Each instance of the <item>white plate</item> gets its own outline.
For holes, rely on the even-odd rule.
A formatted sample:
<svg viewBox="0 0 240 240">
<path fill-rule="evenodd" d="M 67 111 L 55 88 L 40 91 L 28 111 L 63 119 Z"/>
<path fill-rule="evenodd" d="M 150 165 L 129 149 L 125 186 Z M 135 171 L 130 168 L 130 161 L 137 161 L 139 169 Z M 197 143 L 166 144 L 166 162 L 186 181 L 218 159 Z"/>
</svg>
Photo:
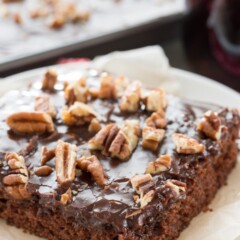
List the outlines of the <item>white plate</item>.
<svg viewBox="0 0 240 240">
<path fill-rule="evenodd" d="M 193 220 L 190 225 L 181 235 L 180 240 L 227 240 L 236 240 L 240 235 L 240 187 L 239 182 L 240 164 L 238 164 L 231 174 L 228 180 L 228 185 L 223 187 L 218 193 L 211 205 L 213 212 L 202 213 Z M 178 95 L 195 100 L 203 101 L 218 104 L 229 107 L 240 107 L 240 95 L 233 90 L 212 80 L 202 77 L 201 76 L 176 69 L 171 69 L 171 73 L 175 80 L 180 86 Z M 11 89 L 17 89 L 22 87 L 28 83 L 42 76 L 44 69 L 37 69 L 9 77 L 4 80 L 0 81 L 1 86 L 0 91 L 1 95 Z M 31 235 L 24 234 L 21 230 L 8 226 L 1 220 L 0 227 L 0 240 L 36 240 L 40 238 Z M 66 74 L 70 71 L 74 73 L 73 76 L 83 68 L 89 67 L 89 64 L 69 64 L 67 65 L 59 65 L 54 67 L 62 74 Z M 162 82 L 150 83 L 153 85 L 158 85 Z"/>
</svg>

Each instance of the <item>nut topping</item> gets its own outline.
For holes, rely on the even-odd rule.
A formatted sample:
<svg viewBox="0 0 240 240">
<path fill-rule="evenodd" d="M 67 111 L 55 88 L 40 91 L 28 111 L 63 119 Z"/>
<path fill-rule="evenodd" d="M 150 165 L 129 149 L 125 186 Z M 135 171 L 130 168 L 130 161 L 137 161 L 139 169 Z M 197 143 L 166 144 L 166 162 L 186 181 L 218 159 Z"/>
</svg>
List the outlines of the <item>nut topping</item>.
<svg viewBox="0 0 240 240">
<path fill-rule="evenodd" d="M 197 130 L 204 133 L 206 136 L 211 138 L 215 140 L 219 140 L 221 138 L 222 128 L 224 126 L 221 126 L 221 120 L 216 112 L 208 111 L 204 114 L 204 118 L 198 123 Z"/>
<path fill-rule="evenodd" d="M 23 133 L 27 133 L 31 134 L 36 133 L 53 132 L 54 130 L 54 125 L 51 117 L 47 113 L 35 112 L 18 112 L 9 116 L 6 120 L 6 121 L 8 125 L 14 132 Z"/>
<path fill-rule="evenodd" d="M 87 102 L 88 90 L 86 86 L 86 80 L 85 78 L 81 78 L 79 81 L 68 84 L 66 88 L 65 89 L 65 97 L 67 104 L 71 105 L 76 101 L 82 102 L 85 103 Z"/>
<path fill-rule="evenodd" d="M 35 172 L 36 175 L 42 177 L 46 177 L 50 175 L 53 171 L 53 169 L 51 167 L 47 166 L 42 166 L 38 168 Z"/>
<path fill-rule="evenodd" d="M 146 126 L 154 128 L 161 129 L 166 127 L 167 121 L 165 116 L 165 112 L 161 109 L 156 112 L 152 113 L 151 116 L 146 119 L 145 124 Z"/>
<path fill-rule="evenodd" d="M 3 179 L 3 184 L 6 185 L 5 190 L 10 196 L 16 199 L 22 199 L 30 197 L 29 193 L 27 191 L 26 187 L 28 183 L 29 176 L 27 168 L 25 164 L 25 162 L 24 158 L 16 153 L 9 153 L 11 154 L 6 154 L 5 159 L 6 159 L 11 170 L 12 170 L 9 175 L 5 176 Z"/>
<path fill-rule="evenodd" d="M 118 97 L 122 96 L 122 95 L 126 89 L 129 84 L 129 80 L 125 77 L 123 76 L 119 76 L 121 77 L 117 77 L 114 81 L 115 86 L 117 95 Z"/>
<path fill-rule="evenodd" d="M 53 103 L 50 98 L 50 96 L 46 95 L 42 96 L 36 96 L 35 99 L 35 108 L 34 106 L 35 111 L 41 112 L 45 112 L 48 113 L 53 119 L 56 115 L 56 110 Z"/>
<path fill-rule="evenodd" d="M 171 156 L 169 155 L 162 155 L 154 161 L 149 163 L 147 169 L 146 168 L 146 173 L 153 174 L 157 174 L 170 169 L 172 160 L 171 161 Z"/>
<path fill-rule="evenodd" d="M 165 130 L 161 129 L 157 129 L 150 127 L 144 127 L 143 130 L 143 136 L 142 147 L 146 149 L 151 149 L 149 150 L 155 151 L 158 147 L 159 143 L 163 140 L 165 134 Z"/>
<path fill-rule="evenodd" d="M 165 186 L 169 188 L 175 193 L 176 197 L 179 197 L 182 191 L 183 194 L 184 193 L 186 192 L 186 184 L 183 182 L 182 182 L 175 180 L 168 179 L 165 184 Z"/>
<path fill-rule="evenodd" d="M 43 146 L 42 149 L 42 155 L 41 164 L 42 166 L 53 158 L 55 157 L 55 152 L 56 148 L 50 149 L 50 150 L 45 146 Z"/>
<path fill-rule="evenodd" d="M 173 141 L 176 147 L 176 151 L 179 153 L 188 154 L 194 154 L 203 152 L 205 149 L 204 145 L 201 144 L 196 140 L 192 138 L 190 138 L 181 134 L 176 133 L 174 134 L 173 135 Z"/>
<path fill-rule="evenodd" d="M 167 105 L 166 95 L 165 90 L 161 88 L 156 88 L 158 89 L 151 90 L 143 100 L 143 101 L 145 105 L 147 110 L 150 111 L 155 112 L 162 109 L 165 109 Z"/>
<path fill-rule="evenodd" d="M 109 148 L 109 152 L 111 153 L 112 157 L 116 157 L 120 159 L 121 160 L 127 160 L 131 155 L 131 154 L 136 147 L 141 133 L 139 122 L 140 121 L 134 120 L 126 120 L 118 133 L 112 142 L 110 147 Z"/>
<path fill-rule="evenodd" d="M 84 125 L 85 123 L 89 123 L 93 120 L 92 119 L 96 117 L 96 114 L 91 107 L 83 103 L 79 102 L 75 102 L 73 105 L 68 108 L 69 107 L 65 106 L 62 113 L 62 116 L 64 123 L 70 126 L 74 125 L 78 126 L 80 125 Z"/>
<path fill-rule="evenodd" d="M 116 92 L 115 85 L 113 79 L 109 74 L 105 73 L 103 73 L 101 77 L 100 83 L 99 98 L 104 99 L 115 99 L 116 97 Z"/>
<path fill-rule="evenodd" d="M 52 69 L 48 69 L 44 76 L 44 79 L 42 81 L 42 90 L 46 91 L 50 91 L 50 92 L 54 91 L 54 88 L 57 81 L 57 75 L 56 71 Z"/>
<path fill-rule="evenodd" d="M 131 83 L 124 93 L 123 94 L 120 101 L 120 110 L 123 111 L 132 112 L 136 112 L 139 108 L 140 104 L 141 90 L 141 83 L 136 81 L 132 83 Z"/>
<path fill-rule="evenodd" d="M 88 128 L 88 131 L 91 133 L 96 133 L 100 131 L 101 129 L 101 125 L 99 121 L 95 118 L 93 119 L 92 120 Z"/>
<path fill-rule="evenodd" d="M 105 185 L 106 179 L 106 175 L 102 166 L 100 162 L 95 155 L 91 155 L 93 156 L 87 157 L 84 156 L 77 160 L 77 164 L 81 170 L 85 171 L 90 172 L 95 180 L 100 186 Z"/>
<path fill-rule="evenodd" d="M 65 193 L 61 195 L 61 199 L 60 200 L 61 204 L 66 205 L 69 203 L 71 203 L 72 199 L 72 192 L 70 188 L 69 188 Z"/>
<path fill-rule="evenodd" d="M 140 204 L 141 208 L 142 208 L 148 205 L 148 203 L 150 203 L 154 197 L 155 193 L 155 191 L 153 190 L 151 190 L 148 192 L 140 198 Z"/>
<path fill-rule="evenodd" d="M 131 178 L 131 183 L 133 188 L 136 192 L 140 193 L 139 190 L 140 186 L 152 181 L 153 179 L 151 175 L 149 174 L 145 174 L 143 175 L 137 175 Z"/>
<path fill-rule="evenodd" d="M 77 152 L 77 148 L 75 145 L 64 142 L 60 139 L 57 144 L 56 151 L 56 170 L 57 180 L 60 185 L 64 185 L 70 183 L 74 180 L 75 176 L 76 159 L 77 155 L 76 150 Z"/>
</svg>

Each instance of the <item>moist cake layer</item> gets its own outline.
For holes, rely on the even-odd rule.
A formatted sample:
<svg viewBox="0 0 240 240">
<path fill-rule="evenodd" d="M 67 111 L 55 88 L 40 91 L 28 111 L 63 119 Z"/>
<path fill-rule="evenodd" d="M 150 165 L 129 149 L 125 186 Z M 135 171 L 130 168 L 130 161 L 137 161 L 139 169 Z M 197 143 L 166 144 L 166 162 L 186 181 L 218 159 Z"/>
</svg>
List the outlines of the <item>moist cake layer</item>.
<svg viewBox="0 0 240 240">
<path fill-rule="evenodd" d="M 57 110 L 57 115 L 54 120 L 55 129 L 52 133 L 34 134 L 20 134 L 11 130 L 5 120 L 12 113 L 22 111 L 34 111 L 34 96 L 44 95 L 40 81 L 36 81 L 29 88 L 19 91 L 12 91 L 6 94 L 1 102 L 0 111 L 1 128 L 0 133 L 1 169 L 0 179 L 1 217 L 8 219 L 9 223 L 16 225 L 38 235 L 51 239 L 70 239 L 75 236 L 81 239 L 175 239 L 179 234 L 189 223 L 191 219 L 207 206 L 220 186 L 225 183 L 227 175 L 235 164 L 237 155 L 237 147 L 235 141 L 238 136 L 239 126 L 239 116 L 237 112 L 226 109 L 213 105 L 192 102 L 172 96 L 167 96 L 168 105 L 165 110 L 167 123 L 164 138 L 156 150 L 143 149 L 140 140 L 129 158 L 124 161 L 109 156 L 98 150 L 90 150 L 88 143 L 96 134 L 89 132 L 87 124 L 80 126 L 67 126 L 63 121 L 61 115 L 63 107 L 66 103 L 63 90 L 64 84 L 60 82 L 56 83 L 54 92 L 48 92 Z M 36 172 L 41 165 L 42 153 L 42 147 L 55 148 L 59 139 L 77 146 L 77 158 L 85 154 L 97 156 L 107 176 L 105 186 L 100 186 L 89 172 L 83 170 L 69 184 L 63 185 L 58 183 L 55 169 L 56 161 L 55 157 L 46 163 L 52 170 L 51 174 L 47 176 L 39 176 Z M 142 129 L 146 120 L 152 113 L 148 111 L 142 106 L 135 112 L 128 113 L 120 110 L 118 99 L 89 99 L 87 104 L 93 108 L 102 127 L 110 123 L 123 125 L 125 120 L 138 119 Z M 6 153 L 17 153 L 24 157 L 29 173 L 27 188 L 30 197 L 26 199 L 14 199 L 5 191 L 6 187 L 2 180 L 12 172 L 5 157 Z M 154 185 L 149 187 L 154 193 L 154 198 L 143 207 L 139 206 L 139 201 L 135 198 L 138 194 L 132 185 L 130 181 L 134 176 L 145 173 L 148 164 L 163 155 L 171 156 L 171 166 L 160 173 L 152 174 Z M 208 110 L 218 112 L 218 117 L 226 130 L 222 132 L 221 139 L 216 140 L 209 137 L 197 130 L 197 125 Z M 184 154 L 176 151 L 176 145 L 172 138 L 175 132 L 196 140 L 204 146 L 204 150 L 197 153 Z M 88 86 L 99 88 L 101 75 L 92 75 L 90 70 L 86 75 Z M 63 205 L 60 198 L 69 189 L 71 189 L 71 201 Z M 176 183 L 179 189 L 173 189 L 175 185 L 165 185 L 168 179 L 180 181 Z M 182 186 L 185 191 L 180 191 Z"/>
</svg>

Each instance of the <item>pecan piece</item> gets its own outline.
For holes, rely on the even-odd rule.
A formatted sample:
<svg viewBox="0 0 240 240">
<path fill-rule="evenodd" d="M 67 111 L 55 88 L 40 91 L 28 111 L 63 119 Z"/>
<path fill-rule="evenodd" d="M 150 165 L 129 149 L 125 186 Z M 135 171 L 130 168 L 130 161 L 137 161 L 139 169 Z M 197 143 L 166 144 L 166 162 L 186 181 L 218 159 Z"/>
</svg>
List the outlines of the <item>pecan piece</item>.
<svg viewBox="0 0 240 240">
<path fill-rule="evenodd" d="M 123 96 L 122 95 L 127 88 L 129 84 L 129 80 L 125 77 L 124 76 L 121 76 L 117 77 L 114 81 L 115 87 L 116 89 L 117 97 Z"/>
<path fill-rule="evenodd" d="M 215 140 L 219 140 L 221 138 L 222 130 L 223 126 L 221 124 L 221 120 L 217 113 L 211 111 L 207 111 L 204 115 L 204 118 L 198 123 L 197 130 L 204 133 L 206 136 L 211 138 Z"/>
<path fill-rule="evenodd" d="M 146 97 L 144 97 L 143 101 L 145 105 L 147 110 L 150 111 L 154 112 L 158 111 L 162 109 L 165 109 L 167 105 L 166 95 L 165 90 L 161 88 L 159 88 L 149 91 Z"/>
<path fill-rule="evenodd" d="M 139 122 L 140 121 L 134 120 L 126 120 L 114 139 L 111 144 L 109 148 L 109 152 L 110 152 L 112 157 L 116 157 L 120 159 L 121 160 L 127 160 L 131 155 L 133 151 L 136 147 L 141 133 Z"/>
<path fill-rule="evenodd" d="M 182 194 L 180 193 L 185 193 L 186 191 L 186 184 L 183 182 L 175 180 L 169 179 L 165 182 L 165 186 L 169 188 L 174 192 L 175 196 L 176 197 L 178 197 Z"/>
<path fill-rule="evenodd" d="M 146 149 L 151 149 L 149 150 L 155 151 L 158 147 L 160 143 L 163 139 L 165 134 L 165 130 L 161 129 L 157 129 L 150 127 L 144 127 L 143 130 L 143 136 L 142 147 Z"/>
<path fill-rule="evenodd" d="M 146 119 L 145 124 L 146 126 L 154 128 L 161 129 L 166 127 L 167 121 L 165 116 L 165 112 L 161 109 L 156 112 L 152 113 L 151 116 Z"/>
<path fill-rule="evenodd" d="M 29 177 L 28 171 L 26 166 L 24 158 L 16 153 L 9 153 L 11 154 L 6 154 L 5 158 L 7 161 L 8 165 L 12 171 L 9 175 L 5 176 L 3 179 L 3 184 L 6 185 L 5 190 L 10 196 L 16 199 L 21 199 L 30 197 L 30 194 L 28 193 L 26 188 L 28 183 Z"/>
<path fill-rule="evenodd" d="M 88 92 L 88 90 L 86 86 L 86 80 L 85 78 L 81 78 L 79 81 L 68 84 L 64 91 L 65 95 L 65 99 L 67 103 L 68 104 L 72 105 L 75 101 L 77 101 L 85 103 L 87 102 Z"/>
<path fill-rule="evenodd" d="M 14 132 L 21 133 L 27 133 L 31 134 L 36 133 L 53 132 L 54 130 L 54 125 L 52 119 L 49 115 L 50 114 L 39 112 L 18 112 L 9 116 L 6 120 L 6 121 L 8 125 Z"/>
<path fill-rule="evenodd" d="M 124 93 L 123 94 L 120 101 L 120 110 L 123 111 L 132 112 L 136 112 L 139 108 L 140 104 L 141 90 L 141 83 L 136 81 L 132 83 L 131 83 Z"/>
<path fill-rule="evenodd" d="M 194 154 L 203 152 L 205 149 L 204 145 L 201 144 L 196 140 L 192 138 L 190 138 L 181 134 L 174 133 L 172 138 L 174 143 L 176 147 L 176 151 L 179 153 L 188 154 Z"/>
<path fill-rule="evenodd" d="M 83 156 L 79 159 L 77 160 L 77 164 L 81 170 L 86 171 L 92 174 L 93 177 L 97 183 L 101 186 L 105 185 L 106 179 L 106 175 L 102 166 L 100 162 L 95 155 L 94 155 L 87 157 Z"/>
<path fill-rule="evenodd" d="M 76 145 L 71 144 L 64 142 L 60 139 L 57 144 L 56 151 L 56 169 L 57 181 L 60 185 L 64 185 L 70 183 L 74 180 L 75 176 L 75 172 L 76 162 L 77 152 L 76 154 L 77 149 Z"/>
<path fill-rule="evenodd" d="M 96 133 L 100 131 L 101 129 L 101 125 L 99 121 L 95 118 L 90 122 L 89 128 L 88 126 L 88 131 L 91 133 Z"/>
<path fill-rule="evenodd" d="M 65 124 L 71 126 L 75 125 L 76 126 L 84 125 L 85 123 L 89 123 L 93 120 L 92 119 L 96 117 L 96 114 L 93 109 L 89 106 L 83 103 L 79 102 L 75 102 L 73 105 L 68 108 L 69 107 L 65 106 L 62 113 L 62 118 Z"/>
<path fill-rule="evenodd" d="M 50 175 L 53 171 L 53 169 L 51 167 L 47 166 L 42 166 L 38 168 L 34 173 L 38 176 L 42 177 L 46 177 Z"/>
<path fill-rule="evenodd" d="M 55 155 L 56 148 L 53 148 L 49 150 L 46 146 L 43 146 L 42 149 L 42 153 L 41 164 L 42 166 L 53 158 L 54 158 L 56 154 Z"/>
<path fill-rule="evenodd" d="M 46 95 L 42 96 L 36 96 L 35 99 L 35 103 L 34 110 L 40 112 L 44 112 L 48 113 L 53 119 L 56 115 L 56 110 L 53 103 L 50 98 L 50 96 Z"/>
<path fill-rule="evenodd" d="M 116 97 L 116 92 L 115 85 L 113 79 L 109 74 L 105 73 L 103 73 L 101 77 L 100 83 L 99 98 L 104 99 L 115 99 Z"/>
<path fill-rule="evenodd" d="M 162 155 L 154 161 L 149 163 L 147 169 L 146 168 L 146 173 L 153 174 L 157 174 L 170 169 L 172 160 L 170 155 Z"/>
<path fill-rule="evenodd" d="M 72 192 L 70 188 L 69 188 L 65 193 L 61 195 L 61 199 L 60 200 L 61 204 L 66 205 L 69 203 L 71 203 L 72 199 Z"/>
<path fill-rule="evenodd" d="M 42 81 L 42 90 L 46 91 L 50 91 L 50 92 L 54 91 L 55 84 L 57 83 L 57 75 L 56 71 L 52 69 L 48 69 L 46 72 Z"/>
<path fill-rule="evenodd" d="M 119 130 L 119 128 L 116 124 L 110 123 L 102 129 L 88 142 L 89 146 L 89 149 L 94 150 L 104 150 L 104 152 L 107 152 L 109 147 L 109 145 L 117 134 Z M 105 147 L 105 151 L 104 149 Z"/>
<path fill-rule="evenodd" d="M 140 198 L 140 204 L 141 208 L 142 208 L 148 205 L 152 200 L 154 198 L 155 192 L 154 190 L 151 190 L 148 192 Z"/>
<path fill-rule="evenodd" d="M 147 183 L 152 181 L 153 179 L 151 175 L 149 174 L 146 174 L 142 175 L 136 175 L 130 179 L 133 189 L 137 192 L 140 193 L 139 190 L 140 190 L 140 186 Z"/>
</svg>

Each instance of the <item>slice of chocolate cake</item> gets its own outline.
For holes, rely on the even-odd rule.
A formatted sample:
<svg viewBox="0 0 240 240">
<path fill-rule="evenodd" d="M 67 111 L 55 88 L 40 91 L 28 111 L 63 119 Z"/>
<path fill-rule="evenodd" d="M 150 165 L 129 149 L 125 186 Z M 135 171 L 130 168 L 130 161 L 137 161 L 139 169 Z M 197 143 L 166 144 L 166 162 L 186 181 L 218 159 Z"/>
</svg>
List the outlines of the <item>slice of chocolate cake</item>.
<svg viewBox="0 0 240 240">
<path fill-rule="evenodd" d="M 212 105 L 195 103 L 172 96 L 166 95 L 164 90 L 160 88 L 151 89 L 145 88 L 138 82 L 129 82 L 127 78 L 115 77 L 105 73 L 92 75 L 92 71 L 86 71 L 85 77 L 75 82 L 59 82 L 57 73 L 52 70 L 46 73 L 42 82 L 37 81 L 27 88 L 20 91 L 13 91 L 6 94 L 0 104 L 0 119 L 1 123 L 0 134 L 0 216 L 10 224 L 21 228 L 26 231 L 51 240 L 91 239 L 96 240 L 121 240 L 154 239 L 169 240 L 176 239 L 183 229 L 187 227 L 192 219 L 208 206 L 218 190 L 226 181 L 228 175 L 236 163 L 238 151 L 236 141 L 239 136 L 240 121 L 239 112 Z"/>
</svg>

